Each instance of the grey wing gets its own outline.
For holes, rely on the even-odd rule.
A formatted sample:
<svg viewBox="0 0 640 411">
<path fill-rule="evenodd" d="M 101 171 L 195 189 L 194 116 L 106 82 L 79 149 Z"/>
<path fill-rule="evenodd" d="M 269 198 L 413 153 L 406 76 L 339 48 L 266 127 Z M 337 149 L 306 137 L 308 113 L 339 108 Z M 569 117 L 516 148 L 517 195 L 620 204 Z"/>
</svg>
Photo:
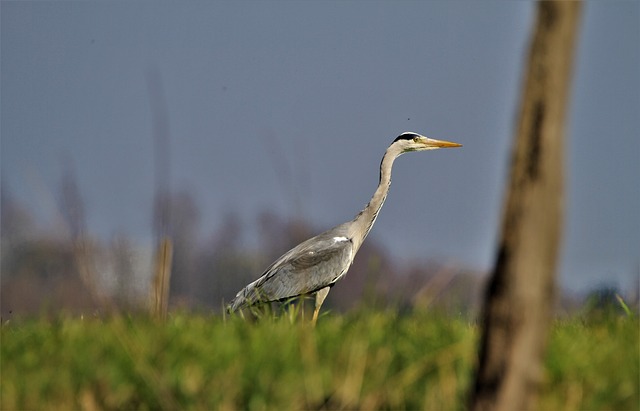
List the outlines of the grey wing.
<svg viewBox="0 0 640 411">
<path fill-rule="evenodd" d="M 262 289 L 275 299 L 281 299 L 311 293 L 331 285 L 346 273 L 353 259 L 353 245 L 351 241 L 336 241 L 331 239 L 321 247 L 316 247 L 312 250 L 307 250 L 297 255 L 293 256 L 285 262 L 274 268 L 262 285 Z"/>
<path fill-rule="evenodd" d="M 301 244 L 282 256 L 267 269 L 262 276 L 239 292 L 235 299 L 231 304 L 231 310 L 258 302 L 275 301 L 312 293 L 327 286 L 331 285 L 346 273 L 353 259 L 353 243 L 344 237 L 326 238 L 317 237 L 311 240 Z"/>
</svg>

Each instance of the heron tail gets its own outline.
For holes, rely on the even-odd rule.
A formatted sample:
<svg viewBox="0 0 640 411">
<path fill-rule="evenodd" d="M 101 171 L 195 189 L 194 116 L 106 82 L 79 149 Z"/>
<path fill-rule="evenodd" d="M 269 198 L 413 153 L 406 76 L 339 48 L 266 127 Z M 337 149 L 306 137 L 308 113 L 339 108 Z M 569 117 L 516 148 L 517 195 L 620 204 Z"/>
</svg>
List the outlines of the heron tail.
<svg viewBox="0 0 640 411">
<path fill-rule="evenodd" d="M 241 295 L 242 291 L 226 306 L 226 309 L 229 314 L 230 313 L 234 312 L 247 305 L 248 305 L 245 298 Z"/>
<path fill-rule="evenodd" d="M 237 293 L 236 297 L 227 305 L 227 312 L 231 313 L 236 311 L 240 309 L 251 305 L 255 303 L 257 299 L 257 293 L 255 289 L 255 284 L 251 283 Z"/>
</svg>

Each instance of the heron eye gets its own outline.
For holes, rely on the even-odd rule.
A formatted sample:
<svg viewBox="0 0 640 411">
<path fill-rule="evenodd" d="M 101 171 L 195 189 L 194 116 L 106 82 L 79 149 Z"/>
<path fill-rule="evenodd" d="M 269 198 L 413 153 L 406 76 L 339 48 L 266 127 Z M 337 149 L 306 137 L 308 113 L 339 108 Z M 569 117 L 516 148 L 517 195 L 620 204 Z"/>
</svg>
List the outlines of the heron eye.
<svg viewBox="0 0 640 411">
<path fill-rule="evenodd" d="M 418 143 L 420 140 L 420 138 L 416 136 L 416 137 L 413 138 L 413 142 Z"/>
</svg>

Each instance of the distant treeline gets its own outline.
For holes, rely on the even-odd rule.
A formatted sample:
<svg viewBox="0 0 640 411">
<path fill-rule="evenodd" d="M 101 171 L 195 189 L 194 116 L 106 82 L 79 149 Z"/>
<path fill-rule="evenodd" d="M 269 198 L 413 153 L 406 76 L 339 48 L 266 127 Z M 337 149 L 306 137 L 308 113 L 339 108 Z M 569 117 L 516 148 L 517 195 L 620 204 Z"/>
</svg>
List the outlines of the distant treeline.
<svg viewBox="0 0 640 411">
<path fill-rule="evenodd" d="M 59 195 L 60 221 L 45 228 L 40 226 L 28 208 L 15 201 L 6 186 L 2 184 L 1 209 L 1 270 L 0 299 L 2 319 L 15 316 L 66 311 L 73 313 L 97 313 L 112 310 L 145 310 L 149 304 L 154 246 L 134 244 L 125 234 L 118 234 L 107 240 L 95 238 L 85 228 L 83 203 L 73 173 L 63 176 Z M 285 251 L 327 227 L 313 227 L 308 221 L 287 218 L 268 211 L 261 212 L 251 223 L 258 238 L 248 239 L 246 225 L 236 213 L 225 213 L 220 225 L 208 236 L 200 234 L 200 211 L 193 196 L 186 190 L 156 200 L 169 210 L 166 230 L 173 243 L 173 253 L 170 288 L 170 308 L 178 307 L 191 310 L 219 311 L 244 285 L 258 277 L 271 262 Z M 390 257 L 385 247 L 373 238 L 365 242 L 348 274 L 330 293 L 326 303 L 328 309 L 342 312 L 363 305 L 403 309 L 416 308 L 435 308 L 458 314 L 473 315 L 477 313 L 484 288 L 484 275 L 459 265 L 427 260 L 421 261 L 399 262 Z M 560 303 L 563 310 L 577 307 L 578 303 L 565 296 Z M 615 296 L 616 292 L 599 290 L 594 294 Z M 245 244 L 258 244 L 249 249 Z"/>
</svg>

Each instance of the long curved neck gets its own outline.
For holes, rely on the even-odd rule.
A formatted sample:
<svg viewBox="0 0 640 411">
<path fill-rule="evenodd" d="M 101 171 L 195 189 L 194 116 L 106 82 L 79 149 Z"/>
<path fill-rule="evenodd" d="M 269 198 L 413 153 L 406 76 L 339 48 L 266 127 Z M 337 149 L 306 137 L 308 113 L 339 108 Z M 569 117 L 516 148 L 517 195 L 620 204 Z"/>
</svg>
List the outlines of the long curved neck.
<svg viewBox="0 0 640 411">
<path fill-rule="evenodd" d="M 382 159 L 380 167 L 380 173 L 379 184 L 370 201 L 365 207 L 354 219 L 351 228 L 351 237 L 355 247 L 355 251 L 357 251 L 368 234 L 372 227 L 383 204 L 388 194 L 391 182 L 391 173 L 394 160 L 402 153 L 389 147 Z"/>
</svg>

